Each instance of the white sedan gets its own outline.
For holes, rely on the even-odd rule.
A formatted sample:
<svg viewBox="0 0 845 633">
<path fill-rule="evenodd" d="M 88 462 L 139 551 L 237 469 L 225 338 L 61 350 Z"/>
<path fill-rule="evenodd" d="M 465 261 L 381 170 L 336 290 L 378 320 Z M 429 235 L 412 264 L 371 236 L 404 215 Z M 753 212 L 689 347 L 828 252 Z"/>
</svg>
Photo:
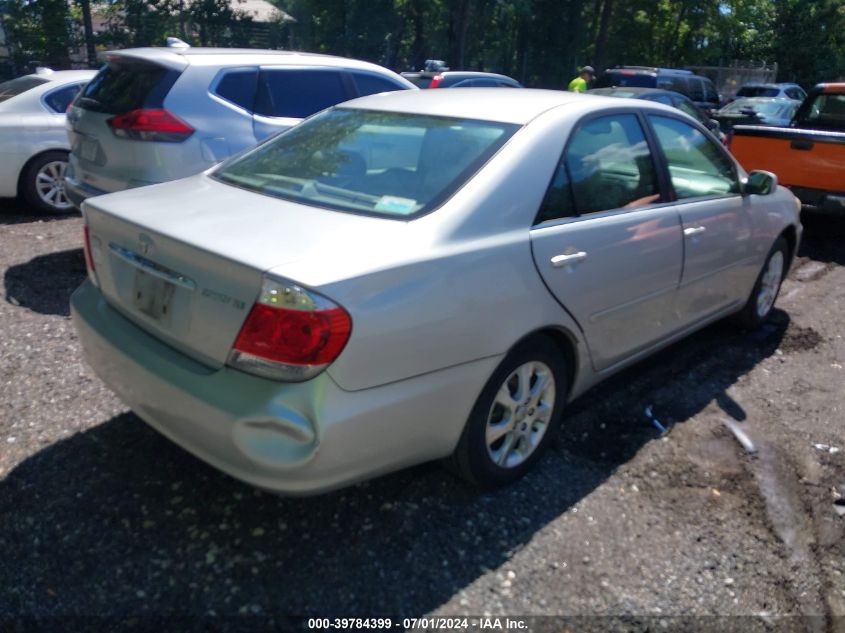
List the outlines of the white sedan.
<svg viewBox="0 0 845 633">
<path fill-rule="evenodd" d="M 20 197 L 37 210 L 49 212 L 69 212 L 74 208 L 66 196 L 64 179 L 70 147 L 65 126 L 65 113 L 69 105 L 79 91 L 97 72 L 92 70 L 57 71 L 40 68 L 39 72 L 0 83 L 0 198 Z"/>
<path fill-rule="evenodd" d="M 764 171 L 747 174 L 701 124 L 674 108 L 648 102 L 547 91 L 461 88 L 373 95 L 329 109 L 208 172 L 179 181 L 96 197 L 83 203 L 89 278 L 72 296 L 73 318 L 87 358 L 104 381 L 146 422 L 214 466 L 257 486 L 296 494 L 320 491 L 423 461 L 448 457 L 457 472 L 482 485 L 505 484 L 523 475 L 539 458 L 562 418 L 567 403 L 607 376 L 718 319 L 734 314 L 749 327 L 766 320 L 801 239 L 797 198 Z"/>
</svg>

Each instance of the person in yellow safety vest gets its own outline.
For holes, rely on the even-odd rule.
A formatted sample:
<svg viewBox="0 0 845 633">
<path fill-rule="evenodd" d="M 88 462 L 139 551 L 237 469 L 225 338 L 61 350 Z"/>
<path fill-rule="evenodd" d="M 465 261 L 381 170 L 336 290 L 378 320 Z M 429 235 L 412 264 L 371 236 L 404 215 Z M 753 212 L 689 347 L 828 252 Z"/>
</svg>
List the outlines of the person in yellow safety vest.
<svg viewBox="0 0 845 633">
<path fill-rule="evenodd" d="M 571 81 L 568 86 L 568 90 L 571 91 L 580 93 L 584 92 L 588 89 L 588 85 L 593 79 L 595 75 L 594 69 L 590 66 L 584 66 L 581 70 L 580 75 Z"/>
</svg>

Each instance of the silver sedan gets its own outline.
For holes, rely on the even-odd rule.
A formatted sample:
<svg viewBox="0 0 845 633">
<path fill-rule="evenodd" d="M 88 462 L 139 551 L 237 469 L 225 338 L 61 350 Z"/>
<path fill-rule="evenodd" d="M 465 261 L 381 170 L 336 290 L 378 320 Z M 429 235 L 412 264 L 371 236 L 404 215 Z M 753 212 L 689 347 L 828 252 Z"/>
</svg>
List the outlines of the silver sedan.
<svg viewBox="0 0 845 633">
<path fill-rule="evenodd" d="M 746 173 L 700 124 L 677 110 L 658 104 L 561 92 L 458 89 L 373 95 L 331 109 L 200 176 L 91 199 L 84 204 L 88 278 L 71 298 L 74 320 L 88 360 L 105 382 L 146 422 L 200 458 L 252 485 L 297 495 L 322 491 L 428 460 L 443 458 L 460 474 L 481 486 L 509 483 L 533 467 L 561 422 L 566 405 L 605 377 L 718 319 L 732 315 L 747 327 L 767 319 L 800 240 L 799 204 L 768 172 Z"/>
</svg>

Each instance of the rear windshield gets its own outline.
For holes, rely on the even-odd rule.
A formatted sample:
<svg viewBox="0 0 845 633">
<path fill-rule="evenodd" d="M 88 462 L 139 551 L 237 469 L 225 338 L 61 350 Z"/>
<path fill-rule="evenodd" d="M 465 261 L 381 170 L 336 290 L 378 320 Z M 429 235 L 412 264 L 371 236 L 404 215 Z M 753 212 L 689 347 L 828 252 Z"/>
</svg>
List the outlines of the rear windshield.
<svg viewBox="0 0 845 633">
<path fill-rule="evenodd" d="M 747 86 L 741 88 L 737 93 L 736 97 L 775 97 L 780 94 L 780 90 L 776 88 L 757 86 Z"/>
<path fill-rule="evenodd" d="M 754 112 L 773 117 L 784 118 L 791 118 L 798 104 L 794 102 L 782 100 L 770 101 L 754 101 L 746 99 L 739 99 L 724 107 L 720 112 L 726 114 L 743 114 Z"/>
<path fill-rule="evenodd" d="M 48 80 L 41 77 L 25 76 L 1 83 L 0 84 L 0 102 L 10 99 L 31 89 L 48 82 Z"/>
<path fill-rule="evenodd" d="M 320 207 L 384 217 L 404 218 L 419 215 L 437 206 L 473 175 L 519 127 L 511 124 L 452 118 L 340 108 L 334 108 L 321 113 L 258 147 L 249 153 L 224 164 L 212 174 L 218 180 L 263 194 Z"/>
<path fill-rule="evenodd" d="M 653 75 L 636 73 L 629 71 L 614 71 L 605 73 L 599 77 L 597 82 L 596 87 L 656 87 L 656 77 Z"/>
<path fill-rule="evenodd" d="M 180 73 L 155 64 L 114 61 L 103 67 L 82 92 L 75 104 L 84 109 L 111 114 L 122 114 L 136 109 L 162 106 L 164 98 Z"/>
<path fill-rule="evenodd" d="M 803 104 L 796 118 L 798 126 L 819 129 L 837 131 L 845 131 L 845 94 L 822 94 L 817 95 L 811 102 Z"/>
<path fill-rule="evenodd" d="M 421 89 L 427 89 L 430 85 L 432 83 L 433 77 L 427 76 L 406 76 L 405 78 L 415 85 Z"/>
</svg>

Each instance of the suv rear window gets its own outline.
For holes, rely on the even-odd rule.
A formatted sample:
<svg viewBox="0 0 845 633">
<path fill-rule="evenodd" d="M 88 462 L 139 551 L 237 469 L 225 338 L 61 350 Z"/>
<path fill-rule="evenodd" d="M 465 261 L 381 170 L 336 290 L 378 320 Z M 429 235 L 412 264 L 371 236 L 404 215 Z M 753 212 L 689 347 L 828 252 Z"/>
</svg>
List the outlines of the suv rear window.
<svg viewBox="0 0 845 633">
<path fill-rule="evenodd" d="M 769 88 L 760 86 L 754 87 L 745 86 L 741 88 L 736 95 L 738 97 L 777 97 L 780 92 L 778 88 Z"/>
<path fill-rule="evenodd" d="M 657 80 L 655 76 L 650 74 L 638 73 L 631 71 L 609 71 L 600 76 L 595 87 L 641 87 L 652 88 L 656 86 Z"/>
<path fill-rule="evenodd" d="M 75 104 L 83 109 L 111 114 L 122 114 L 139 108 L 162 107 L 164 99 L 180 73 L 155 64 L 139 62 L 127 62 L 122 60 L 118 62 L 113 61 L 103 67 L 85 88 Z"/>
<path fill-rule="evenodd" d="M 513 124 L 422 115 L 341 108 L 327 110 L 218 168 L 212 176 L 226 183 L 263 194 L 313 206 L 368 215 L 404 219 L 422 214 L 440 204 L 473 175 L 508 139 L 519 127 Z"/>
<path fill-rule="evenodd" d="M 38 86 L 48 82 L 48 80 L 41 77 L 25 76 L 0 83 L 0 103 Z"/>
</svg>

